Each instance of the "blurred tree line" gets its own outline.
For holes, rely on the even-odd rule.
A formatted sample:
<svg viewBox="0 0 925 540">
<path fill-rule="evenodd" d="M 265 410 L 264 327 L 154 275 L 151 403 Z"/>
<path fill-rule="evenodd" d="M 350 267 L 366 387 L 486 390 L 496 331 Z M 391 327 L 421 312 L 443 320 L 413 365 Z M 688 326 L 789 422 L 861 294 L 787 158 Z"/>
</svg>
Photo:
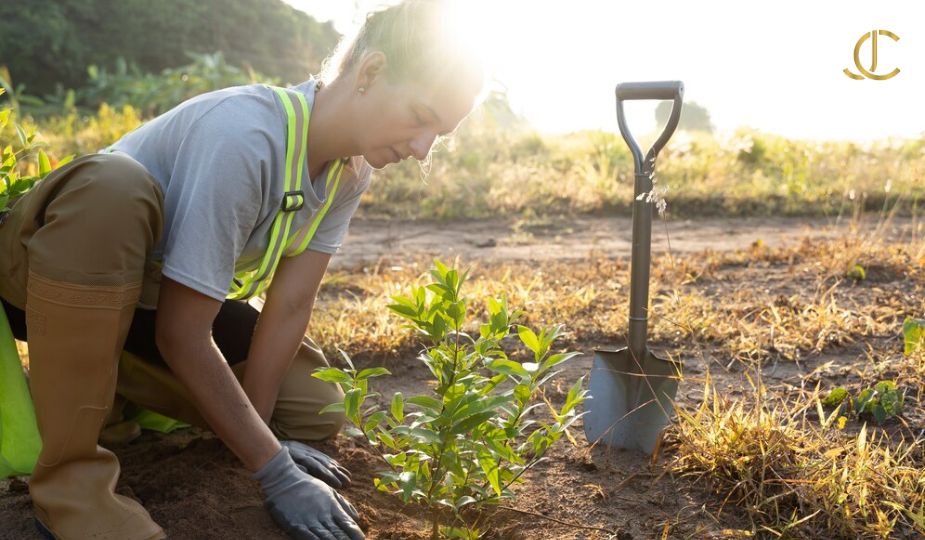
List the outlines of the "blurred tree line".
<svg viewBox="0 0 925 540">
<path fill-rule="evenodd" d="M 278 0 L 10 0 L 0 2 L 0 65 L 6 65 L 15 84 L 25 84 L 28 94 L 41 95 L 84 86 L 88 81 L 88 65 L 112 68 L 120 57 L 146 72 L 154 73 L 190 62 L 187 53 L 207 54 L 220 51 L 230 64 L 250 67 L 259 72 L 286 82 L 300 82 L 319 69 L 321 61 L 335 45 L 339 35 L 330 23 L 322 23 Z"/>
<path fill-rule="evenodd" d="M 693 101 L 685 101 L 682 107 L 677 130 L 700 131 L 708 133 L 714 133 L 714 128 L 708 110 L 704 107 Z M 656 124 L 663 127 L 667 122 L 671 112 L 673 104 L 671 101 L 663 100 L 657 106 L 655 112 Z"/>
</svg>

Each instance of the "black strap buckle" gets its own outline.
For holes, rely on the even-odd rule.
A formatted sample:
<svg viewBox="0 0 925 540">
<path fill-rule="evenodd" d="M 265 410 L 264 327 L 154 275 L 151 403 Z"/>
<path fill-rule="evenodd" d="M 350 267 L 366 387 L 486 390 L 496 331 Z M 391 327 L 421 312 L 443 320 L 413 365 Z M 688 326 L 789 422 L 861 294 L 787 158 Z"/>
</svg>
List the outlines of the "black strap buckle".
<svg viewBox="0 0 925 540">
<path fill-rule="evenodd" d="M 304 194 L 302 190 L 288 191 L 284 193 L 281 205 L 281 210 L 285 212 L 299 211 L 304 205 Z"/>
</svg>

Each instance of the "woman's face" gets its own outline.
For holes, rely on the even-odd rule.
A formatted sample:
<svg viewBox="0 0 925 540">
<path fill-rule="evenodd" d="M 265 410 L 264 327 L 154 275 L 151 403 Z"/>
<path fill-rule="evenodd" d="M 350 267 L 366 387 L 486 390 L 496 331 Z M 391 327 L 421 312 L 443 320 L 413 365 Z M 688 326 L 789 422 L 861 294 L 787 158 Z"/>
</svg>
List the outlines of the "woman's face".
<svg viewBox="0 0 925 540">
<path fill-rule="evenodd" d="M 363 155 L 373 168 L 378 169 L 410 157 L 420 160 L 426 159 L 436 138 L 451 133 L 472 109 L 479 90 L 479 84 L 472 82 L 449 81 L 439 84 L 392 83 L 383 76 L 357 97 L 360 116 L 362 124 L 357 139 Z"/>
</svg>

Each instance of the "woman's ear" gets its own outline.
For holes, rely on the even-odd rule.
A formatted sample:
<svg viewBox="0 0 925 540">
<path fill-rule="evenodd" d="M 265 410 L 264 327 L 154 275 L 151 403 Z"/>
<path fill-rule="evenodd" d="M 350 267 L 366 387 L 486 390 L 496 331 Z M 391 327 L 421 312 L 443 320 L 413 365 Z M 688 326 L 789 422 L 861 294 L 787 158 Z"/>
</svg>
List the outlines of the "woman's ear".
<svg viewBox="0 0 925 540">
<path fill-rule="evenodd" d="M 356 81 L 354 91 L 361 94 L 365 93 L 368 89 L 381 80 L 385 73 L 387 62 L 385 54 L 380 51 L 370 51 L 365 54 L 361 60 L 357 73 Z"/>
</svg>

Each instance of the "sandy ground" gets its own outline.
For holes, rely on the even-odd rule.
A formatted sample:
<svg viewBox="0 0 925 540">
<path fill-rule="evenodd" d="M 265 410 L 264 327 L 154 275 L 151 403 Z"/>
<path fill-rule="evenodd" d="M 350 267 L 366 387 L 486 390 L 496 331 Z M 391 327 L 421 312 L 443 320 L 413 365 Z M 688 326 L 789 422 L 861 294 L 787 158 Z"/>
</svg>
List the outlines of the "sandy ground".
<svg viewBox="0 0 925 540">
<path fill-rule="evenodd" d="M 513 506 L 530 514 L 500 509 L 490 520 L 494 538 L 529 539 L 562 539 L 739 538 L 733 531 L 747 526 L 727 510 L 716 520 L 717 500 L 666 474 L 641 454 L 589 446 L 582 435 L 580 421 L 575 430 L 579 446 L 560 444 L 550 451 L 551 459 L 530 473 Z M 139 499 L 173 539 L 283 538 L 263 508 L 258 488 L 218 439 L 209 433 L 190 428 L 165 436 L 149 432 L 130 445 L 115 449 L 124 467 L 117 491 Z M 483 220 L 431 223 L 355 219 L 343 250 L 332 262 L 332 269 L 356 269 L 381 259 L 400 264 L 406 254 L 424 254 L 449 259 L 458 254 L 464 260 L 537 260 L 580 258 L 594 254 L 629 255 L 631 227 L 629 218 L 582 218 L 522 225 L 512 220 Z M 745 248 L 759 239 L 769 246 L 785 245 L 807 236 L 831 236 L 845 233 L 845 225 L 822 219 L 705 220 L 656 223 L 652 247 L 657 253 L 670 247 L 676 253 Z M 354 484 L 340 492 L 357 506 L 370 539 L 426 539 L 427 524 L 420 509 L 404 507 L 395 499 L 374 490 L 371 480 L 379 465 L 367 446 L 342 437 L 317 446 L 335 456 L 353 472 Z M 34 529 L 27 486 L 23 479 L 0 481 L 0 538 L 23 539 L 39 538 Z M 771 389 L 791 385 L 822 362 L 833 362 L 833 374 L 841 366 L 848 370 L 860 351 L 848 350 L 816 357 L 800 364 L 774 364 L 765 369 L 766 382 Z M 428 376 L 425 368 L 410 357 L 389 359 L 387 367 L 394 373 L 375 389 L 388 397 L 395 391 L 417 393 Z M 686 374 L 696 376 L 710 369 L 718 386 L 734 394 L 742 391 L 742 375 L 728 370 L 706 349 L 684 356 Z M 554 380 L 548 398 L 560 404 L 570 383 L 590 370 L 593 344 L 581 344 L 582 355 Z M 886 235 L 896 238 L 909 237 L 918 226 L 907 220 L 895 220 Z M 694 404 L 700 399 L 699 383 L 684 383 L 679 391 L 679 400 Z M 570 525 L 547 520 L 540 516 L 553 517 Z M 861 229 L 875 226 L 875 218 Z"/>
<path fill-rule="evenodd" d="M 332 261 L 331 269 L 354 268 L 377 260 L 381 257 L 396 258 L 405 253 L 425 253 L 449 259 L 457 255 L 463 260 L 487 259 L 493 261 L 524 260 L 577 259 L 599 254 L 610 256 L 629 255 L 632 245 L 632 221 L 630 217 L 579 217 L 575 218 L 555 218 L 523 224 L 513 219 L 490 219 L 441 222 L 370 219 L 354 219 L 341 250 Z M 652 223 L 652 252 L 692 253 L 706 250 L 725 251 L 746 248 L 759 239 L 770 247 L 784 246 L 805 237 L 826 238 L 844 235 L 853 224 L 833 218 L 747 218 L 725 219 L 714 218 L 701 220 L 657 220 Z M 890 222 L 885 235 L 891 238 L 908 238 L 917 231 L 918 237 L 923 237 L 922 225 L 906 218 L 896 218 Z M 880 221 L 875 214 L 859 222 L 859 231 L 873 231 Z"/>
</svg>

